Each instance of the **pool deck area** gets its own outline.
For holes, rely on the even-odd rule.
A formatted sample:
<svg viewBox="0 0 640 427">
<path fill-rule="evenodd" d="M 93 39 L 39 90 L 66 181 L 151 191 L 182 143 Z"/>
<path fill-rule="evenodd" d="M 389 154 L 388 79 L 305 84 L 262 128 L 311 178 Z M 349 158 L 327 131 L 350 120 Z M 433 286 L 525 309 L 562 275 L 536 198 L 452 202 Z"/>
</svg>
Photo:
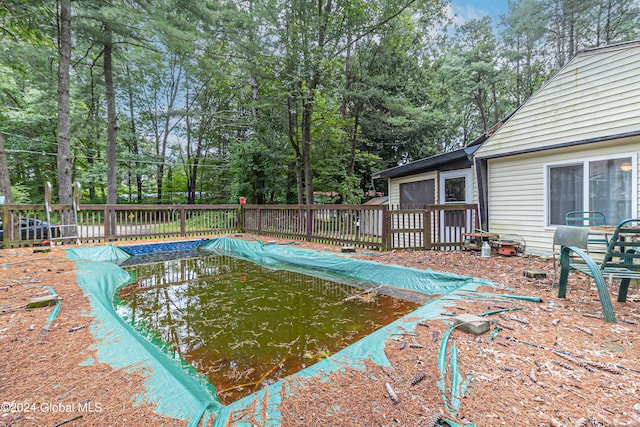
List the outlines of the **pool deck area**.
<svg viewBox="0 0 640 427">
<path fill-rule="evenodd" d="M 438 298 L 412 313 L 290 379 L 279 382 L 231 405 L 217 408 L 212 390 L 187 368 L 173 361 L 169 383 L 154 383 L 157 369 L 152 358 L 119 364 L 115 362 L 121 350 L 110 353 L 103 346 L 105 341 L 116 347 L 123 339 L 116 325 L 106 325 L 96 311 L 110 309 L 77 286 L 82 277 L 118 276 L 117 267 L 106 275 L 84 265 L 99 265 L 102 261 L 69 261 L 64 248 L 56 247 L 49 253 L 36 254 L 29 248 L 0 251 L 3 266 L 0 270 L 0 343 L 3 349 L 1 395 L 3 401 L 14 402 L 13 410 L 0 415 L 0 424 L 49 425 L 74 418 L 103 425 L 121 423 L 124 418 L 138 425 L 195 425 L 201 421 L 215 425 L 250 425 L 253 420 L 263 425 L 304 425 L 312 420 L 328 424 L 337 423 L 347 410 L 373 423 L 388 415 L 407 422 L 431 415 L 421 408 L 439 409 L 452 420 L 460 421 L 463 415 L 481 425 L 487 425 L 486 413 L 507 421 L 509 412 L 498 403 L 522 400 L 538 387 L 529 374 L 533 368 L 537 382 L 544 383 L 548 392 L 539 394 L 538 411 L 522 413 L 522 419 L 532 422 L 550 418 L 566 386 L 588 399 L 591 394 L 586 384 L 598 384 L 609 375 L 623 388 L 607 388 L 594 399 L 599 408 L 620 409 L 608 419 L 620 423 L 637 421 L 633 396 L 623 392 L 640 381 L 637 360 L 630 355 L 640 352 L 640 332 L 637 324 L 638 308 L 634 301 L 637 289 L 630 291 L 630 302 L 614 307 L 624 321 L 608 326 L 598 316 L 597 296 L 586 281 L 573 282 L 572 299 L 557 300 L 546 279 L 523 279 L 524 259 L 500 258 L 486 260 L 469 253 L 452 254 L 410 251 L 401 254 L 362 253 L 355 256 L 376 264 L 404 264 L 418 270 L 451 268 L 484 276 Z M 481 314 L 493 310 L 492 336 L 468 337 L 455 330 L 449 332 L 449 341 L 456 347 L 447 346 L 445 376 L 441 379 L 438 352 L 453 315 L 463 313 Z M 557 354 L 548 349 L 561 349 L 576 360 L 577 356 L 610 368 L 591 372 L 573 364 L 573 375 L 579 382 L 565 375 L 561 384 L 553 374 L 566 368 L 550 362 Z M 47 321 L 54 307 L 28 310 L 21 308 L 29 298 L 51 294 L 47 285 L 61 298 L 55 320 Z M 559 420 L 578 419 L 580 414 L 597 412 L 593 405 L 564 405 Z M 175 409 L 180 387 L 186 388 L 184 395 L 200 403 Z M 303 404 L 308 393 L 322 393 L 315 412 Z M 542 303 L 494 296 L 498 294 L 540 296 Z M 507 376 L 503 390 L 492 390 L 483 378 L 493 378 L 492 383 Z M 353 260 L 340 254 L 338 247 L 323 246 L 318 249 L 340 259 Z M 398 393 L 401 403 L 393 404 L 385 387 L 386 382 Z M 418 370 L 426 372 L 426 378 L 414 386 L 409 383 Z M 94 287 L 100 295 L 112 295 L 108 285 Z M 549 261 L 536 259 L 536 267 L 549 269 Z M 452 371 L 451 358 L 455 352 L 459 367 Z M 29 402 L 33 411 L 17 406 L 17 402 Z M 129 345 L 123 352 L 134 353 Z M 562 364 L 574 363 L 564 357 Z M 134 344 L 144 349 L 145 343 Z"/>
</svg>

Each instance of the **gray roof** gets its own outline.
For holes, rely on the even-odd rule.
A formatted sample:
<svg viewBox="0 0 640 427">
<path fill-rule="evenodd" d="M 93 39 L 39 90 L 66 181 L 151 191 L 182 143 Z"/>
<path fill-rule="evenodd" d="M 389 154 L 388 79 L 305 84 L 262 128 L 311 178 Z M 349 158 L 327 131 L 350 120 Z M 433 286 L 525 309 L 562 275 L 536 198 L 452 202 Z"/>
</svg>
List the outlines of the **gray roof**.
<svg viewBox="0 0 640 427">
<path fill-rule="evenodd" d="M 467 167 L 471 165 L 473 153 L 479 148 L 479 145 L 473 145 L 457 150 L 437 155 L 419 160 L 392 168 L 373 174 L 372 178 L 376 179 L 383 178 L 391 178 L 417 174 L 437 170 L 444 166 L 455 168 Z"/>
</svg>

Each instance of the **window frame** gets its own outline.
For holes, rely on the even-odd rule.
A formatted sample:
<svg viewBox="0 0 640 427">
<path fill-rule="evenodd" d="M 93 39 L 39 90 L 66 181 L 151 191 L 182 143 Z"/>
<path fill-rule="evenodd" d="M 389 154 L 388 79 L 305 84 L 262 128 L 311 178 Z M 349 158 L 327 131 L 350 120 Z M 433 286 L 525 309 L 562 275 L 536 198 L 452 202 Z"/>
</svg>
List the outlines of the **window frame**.
<svg viewBox="0 0 640 427">
<path fill-rule="evenodd" d="M 438 195 L 440 204 L 466 204 L 473 203 L 473 177 L 471 168 L 462 169 L 440 172 L 439 189 Z M 446 180 L 451 179 L 455 179 L 457 178 L 464 178 L 465 182 L 465 201 L 454 201 L 446 202 Z"/>
<path fill-rule="evenodd" d="M 583 171 L 583 183 L 587 184 L 583 186 L 583 210 L 589 211 L 589 174 L 590 170 L 589 166 L 591 162 L 623 159 L 630 158 L 632 166 L 631 174 L 631 217 L 636 218 L 638 214 L 638 169 L 637 152 L 622 153 L 609 155 L 594 156 L 575 159 L 570 159 L 544 163 L 544 219 L 545 227 L 553 229 L 561 224 L 551 224 L 550 221 L 550 173 L 551 169 L 556 167 L 582 165 Z"/>
</svg>

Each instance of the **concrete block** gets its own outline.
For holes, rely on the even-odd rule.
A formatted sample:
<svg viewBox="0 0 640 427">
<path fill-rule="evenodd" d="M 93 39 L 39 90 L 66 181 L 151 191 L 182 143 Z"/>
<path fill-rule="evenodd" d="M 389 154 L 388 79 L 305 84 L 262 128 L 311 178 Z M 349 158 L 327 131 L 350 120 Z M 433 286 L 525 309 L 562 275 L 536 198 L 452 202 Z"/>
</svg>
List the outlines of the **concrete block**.
<svg viewBox="0 0 640 427">
<path fill-rule="evenodd" d="M 454 317 L 454 323 L 456 326 L 456 328 L 468 333 L 475 335 L 480 335 L 485 333 L 489 331 L 490 327 L 490 321 L 486 318 L 469 314 L 462 314 Z"/>
<path fill-rule="evenodd" d="M 539 269 L 532 269 L 528 270 L 525 270 L 524 275 L 525 277 L 532 278 L 541 279 L 546 278 L 547 274 L 547 272 Z"/>
</svg>

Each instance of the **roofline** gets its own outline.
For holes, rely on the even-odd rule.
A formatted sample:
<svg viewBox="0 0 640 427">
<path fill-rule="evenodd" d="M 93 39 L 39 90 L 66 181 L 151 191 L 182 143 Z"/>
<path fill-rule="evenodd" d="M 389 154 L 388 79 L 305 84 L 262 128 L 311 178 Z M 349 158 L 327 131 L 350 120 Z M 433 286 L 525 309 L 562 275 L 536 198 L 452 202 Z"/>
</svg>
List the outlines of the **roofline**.
<svg viewBox="0 0 640 427">
<path fill-rule="evenodd" d="M 498 122 L 490 129 L 483 133 L 464 147 L 460 149 L 440 154 L 391 168 L 372 174 L 372 179 L 386 178 L 404 176 L 419 172 L 426 172 L 455 160 L 461 160 L 465 158 L 464 153 L 470 162 L 474 154 L 482 145 L 489 138 L 502 127 L 507 120 L 514 114 L 514 110 Z"/>
<path fill-rule="evenodd" d="M 442 165 L 455 161 L 467 159 L 471 163 L 472 154 L 479 148 L 479 145 L 474 145 L 422 159 L 372 174 L 372 179 L 389 178 L 410 175 L 415 173 L 426 172 L 434 169 Z"/>
<path fill-rule="evenodd" d="M 555 149 L 571 147 L 595 143 L 638 136 L 640 136 L 640 129 L 639 131 L 635 131 L 601 137 L 591 138 L 575 141 L 557 144 L 549 146 L 537 147 L 528 149 L 518 150 L 484 156 L 477 156 L 477 160 L 486 160 L 507 157 L 517 155 L 533 153 Z"/>
<path fill-rule="evenodd" d="M 580 51 L 576 53 L 575 57 L 584 54 L 596 52 L 603 50 L 607 50 L 612 49 L 621 48 L 633 45 L 640 45 L 640 40 L 631 40 L 633 41 L 628 41 L 617 43 L 589 48 Z"/>
</svg>

